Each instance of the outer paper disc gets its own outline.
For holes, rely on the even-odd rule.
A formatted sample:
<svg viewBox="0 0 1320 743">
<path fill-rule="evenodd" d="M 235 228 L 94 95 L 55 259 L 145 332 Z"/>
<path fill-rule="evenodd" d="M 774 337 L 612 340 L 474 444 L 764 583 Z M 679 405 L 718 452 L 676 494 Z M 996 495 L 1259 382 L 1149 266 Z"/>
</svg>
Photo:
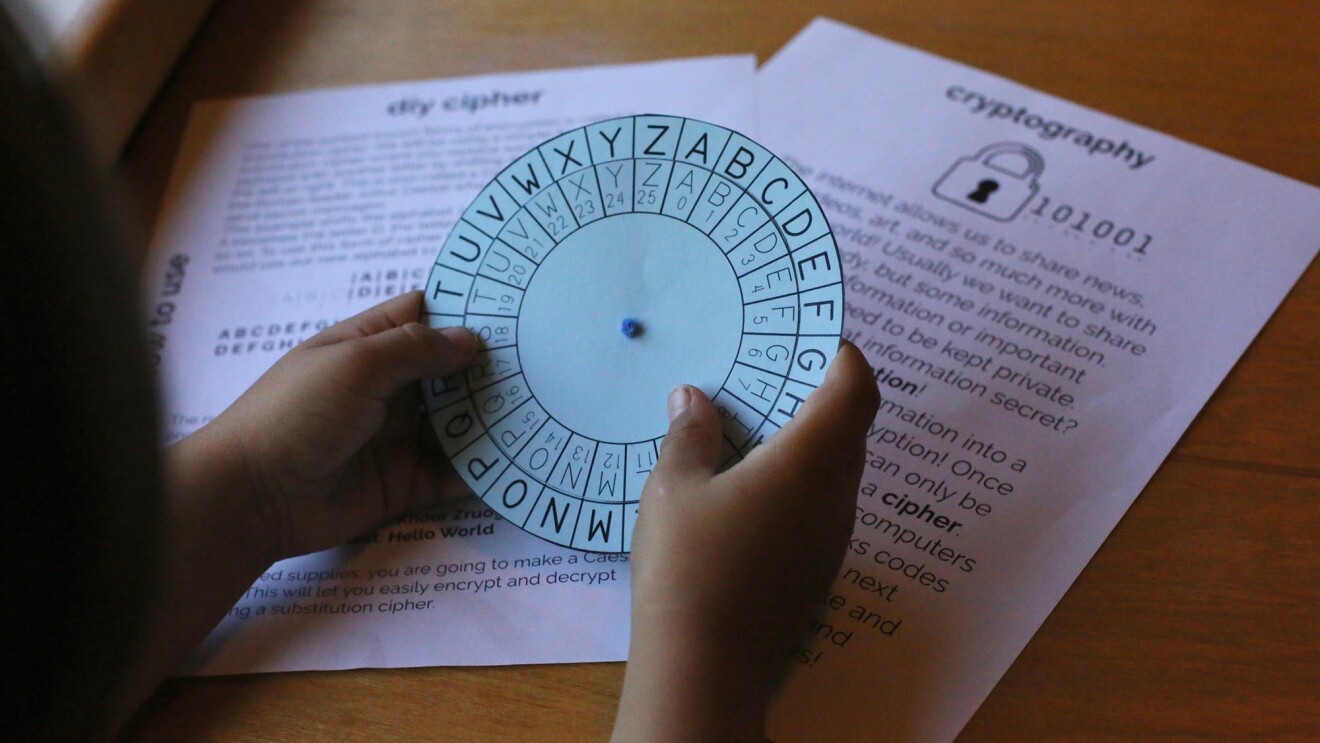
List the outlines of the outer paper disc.
<svg viewBox="0 0 1320 743">
<path fill-rule="evenodd" d="M 474 492 L 505 518 L 550 542 L 591 552 L 628 552 L 642 489 L 666 431 L 665 396 L 681 382 L 698 385 L 714 400 L 724 423 L 725 467 L 730 466 L 784 425 L 822 379 L 840 338 L 844 311 L 839 258 L 828 223 L 812 193 L 783 161 L 738 132 L 693 119 L 648 115 L 607 120 L 565 133 L 532 149 L 496 176 L 463 213 L 436 259 L 427 285 L 426 320 L 435 327 L 467 325 L 485 342 L 477 362 L 464 373 L 424 384 L 428 411 L 444 451 Z"/>
</svg>

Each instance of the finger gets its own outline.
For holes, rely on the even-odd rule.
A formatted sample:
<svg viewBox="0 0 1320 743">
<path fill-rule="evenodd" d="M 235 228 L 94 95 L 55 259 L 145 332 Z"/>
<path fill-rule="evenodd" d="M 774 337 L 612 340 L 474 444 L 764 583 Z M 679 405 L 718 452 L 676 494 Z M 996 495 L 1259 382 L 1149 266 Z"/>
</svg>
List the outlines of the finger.
<svg viewBox="0 0 1320 743">
<path fill-rule="evenodd" d="M 405 384 L 387 399 L 385 410 L 385 419 L 376 436 L 392 441 L 415 440 L 416 424 L 419 418 L 429 421 L 426 417 L 421 384 Z M 436 438 L 433 432 L 431 438 Z"/>
<path fill-rule="evenodd" d="M 307 346 L 322 346 L 370 336 L 418 321 L 423 307 L 423 291 L 413 291 L 393 298 L 365 310 L 322 331 L 306 341 Z"/>
<path fill-rule="evenodd" d="M 458 327 L 436 330 L 416 322 L 410 322 L 399 327 L 347 342 L 344 347 L 349 356 L 345 366 L 346 382 L 364 394 L 384 400 L 405 385 L 426 378 L 443 377 L 457 372 L 472 362 L 477 348 L 477 339 L 469 329 Z"/>
<path fill-rule="evenodd" d="M 844 340 L 829 369 L 823 384 L 811 394 L 791 421 L 766 443 L 753 451 L 748 458 L 757 460 L 756 466 L 745 469 L 759 473 L 762 477 L 778 479 L 789 476 L 827 477 L 831 480 L 854 477 L 851 471 L 860 462 L 865 450 L 865 437 L 880 405 L 880 396 L 869 363 L 856 347 Z"/>
<path fill-rule="evenodd" d="M 423 414 L 417 416 L 414 423 L 417 455 L 417 467 L 408 505 L 409 511 L 433 506 L 437 504 L 472 496 L 473 493 L 454 468 L 445 455 L 429 418 Z"/>
<path fill-rule="evenodd" d="M 680 385 L 671 392 L 668 402 L 670 426 L 663 443 L 655 471 L 652 476 L 662 482 L 675 478 L 689 479 L 693 477 L 708 479 L 717 471 L 720 459 L 722 430 L 715 407 L 701 390 L 691 385 Z"/>
<path fill-rule="evenodd" d="M 823 384 L 804 404 L 799 416 L 790 421 L 786 428 L 791 429 L 796 424 L 804 428 L 822 426 L 839 428 L 840 433 L 851 439 L 860 439 L 864 436 L 874 419 L 881 401 L 879 390 L 872 369 L 865 357 L 856 346 L 847 341 L 841 341 L 838 352 L 827 373 Z"/>
<path fill-rule="evenodd" d="M 415 490 L 419 497 L 418 507 L 456 500 L 475 495 L 467 483 L 463 480 L 445 455 L 431 426 L 429 419 L 422 418 L 419 433 L 419 473 L 425 478 Z"/>
</svg>

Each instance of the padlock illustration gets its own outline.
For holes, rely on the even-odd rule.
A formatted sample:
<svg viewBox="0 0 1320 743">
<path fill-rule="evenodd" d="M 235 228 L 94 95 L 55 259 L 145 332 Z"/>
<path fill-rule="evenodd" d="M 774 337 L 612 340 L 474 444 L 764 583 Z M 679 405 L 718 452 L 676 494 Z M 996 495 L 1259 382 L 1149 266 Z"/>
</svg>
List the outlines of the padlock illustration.
<svg viewBox="0 0 1320 743">
<path fill-rule="evenodd" d="M 975 156 L 959 158 L 933 186 L 932 191 L 936 197 L 999 221 L 1010 222 L 1035 195 L 1039 189 L 1038 179 L 1044 169 L 1044 159 L 1040 153 L 1028 146 L 1014 142 L 1001 142 L 984 147 Z"/>
</svg>

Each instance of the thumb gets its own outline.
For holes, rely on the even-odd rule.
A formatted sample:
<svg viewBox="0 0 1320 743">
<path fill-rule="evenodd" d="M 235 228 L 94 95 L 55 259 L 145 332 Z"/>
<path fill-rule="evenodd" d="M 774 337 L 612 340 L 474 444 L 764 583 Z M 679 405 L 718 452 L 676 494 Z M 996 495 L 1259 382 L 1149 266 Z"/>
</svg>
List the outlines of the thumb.
<svg viewBox="0 0 1320 743">
<path fill-rule="evenodd" d="M 671 392 L 668 401 L 670 426 L 663 443 L 653 478 L 663 483 L 673 478 L 710 478 L 717 472 L 720 460 L 722 428 L 714 405 L 700 389 L 691 385 L 680 385 Z"/>
<path fill-rule="evenodd" d="M 759 464 L 750 470 L 765 483 L 788 482 L 794 477 L 805 478 L 813 484 L 813 491 L 835 484 L 844 486 L 837 492 L 854 495 L 864 462 L 867 431 L 880 406 L 880 396 L 871 369 L 864 355 L 852 344 L 844 341 L 828 370 L 823 384 L 811 394 L 793 418 L 767 442 L 753 451 L 747 461 L 755 460 Z"/>
<path fill-rule="evenodd" d="M 349 341 L 345 344 L 349 353 L 350 376 L 363 393 L 382 399 L 390 396 L 404 385 L 425 378 L 443 377 L 461 370 L 473 361 L 477 348 L 477 338 L 468 328 L 454 327 L 437 330 L 415 321 L 367 336 Z"/>
</svg>

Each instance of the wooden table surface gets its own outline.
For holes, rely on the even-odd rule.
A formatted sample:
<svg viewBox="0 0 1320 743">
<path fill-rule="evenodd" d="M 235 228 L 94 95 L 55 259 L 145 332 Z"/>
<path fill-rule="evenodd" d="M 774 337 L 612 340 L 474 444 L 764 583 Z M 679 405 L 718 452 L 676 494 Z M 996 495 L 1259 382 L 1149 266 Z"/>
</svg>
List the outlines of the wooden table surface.
<svg viewBox="0 0 1320 743">
<path fill-rule="evenodd" d="M 948 1 L 629 1 L 220 0 L 125 151 L 122 167 L 140 195 L 144 220 L 153 221 L 190 104 L 203 98 L 399 80 L 741 52 L 767 59 L 813 17 L 821 14 L 992 72 L 1312 184 L 1320 184 L 1320 2 Z M 1312 265 L 1120 524 L 964 731 L 960 741 L 1113 740 L 1320 740 L 1320 265 Z M 611 664 L 470 669 L 444 668 L 284 674 L 170 681 L 141 714 L 128 737 L 134 740 L 299 740 L 589 741 L 607 738 L 624 666 Z"/>
</svg>

